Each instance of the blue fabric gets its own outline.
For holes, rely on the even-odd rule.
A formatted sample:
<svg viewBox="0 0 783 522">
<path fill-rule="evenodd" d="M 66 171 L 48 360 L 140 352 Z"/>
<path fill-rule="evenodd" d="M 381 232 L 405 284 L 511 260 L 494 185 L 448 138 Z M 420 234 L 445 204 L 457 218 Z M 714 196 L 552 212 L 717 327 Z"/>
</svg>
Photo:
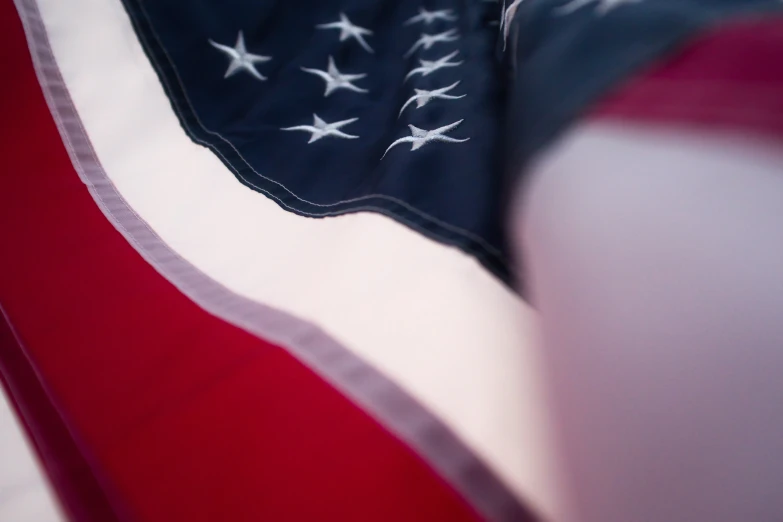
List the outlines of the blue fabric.
<svg viewBox="0 0 783 522">
<path fill-rule="evenodd" d="M 508 135 L 513 141 L 510 146 L 513 153 L 512 163 L 519 165 L 543 149 L 594 102 L 620 85 L 625 79 L 677 50 L 700 32 L 731 20 L 780 14 L 783 9 L 781 0 L 642 0 L 617 6 L 603 16 L 597 16 L 593 3 L 566 16 L 556 14 L 558 9 L 569 2 L 552 0 L 529 0 L 522 3 L 512 24 L 506 56 L 514 70 L 510 76 L 512 97 L 509 101 L 509 110 L 516 118 L 511 119 Z"/>
<path fill-rule="evenodd" d="M 504 230 L 507 199 L 523 164 L 548 144 L 600 95 L 642 66 L 676 46 L 704 26 L 740 13 L 781 8 L 779 0 L 648 0 L 620 6 L 603 16 L 596 16 L 594 2 L 565 17 L 552 13 L 567 0 L 525 0 L 510 21 L 506 51 L 497 29 L 503 5 L 485 0 L 208 0 L 123 0 L 142 42 L 186 131 L 195 141 L 211 148 L 245 185 L 269 196 L 284 208 L 305 216 L 324 217 L 359 211 L 381 212 L 439 241 L 459 247 L 476 258 L 506 283 L 512 281 Z M 273 58 L 255 66 L 268 80 L 260 81 L 243 70 L 224 79 L 230 59 L 208 40 L 233 47 L 241 29 L 248 52 Z M 342 74 L 367 74 L 354 83 L 368 93 L 340 89 L 324 97 L 325 81 L 301 68 L 325 69 L 330 55 Z M 411 135 L 409 124 L 429 131 L 461 120 L 465 120 L 446 134 L 454 139 L 470 139 L 461 143 L 431 142 L 414 151 L 408 142 L 384 151 L 397 139 Z M 308 145 L 309 133 L 280 129 L 313 124 L 313 113 L 328 123 L 359 118 L 339 129 L 357 139 L 326 137 Z M 364 38 L 375 52 L 369 53 L 352 37 L 341 43 L 338 30 L 316 28 L 317 24 L 335 22 L 342 11 L 357 25 L 374 31 Z M 450 94 L 465 97 L 447 100 L 435 99 L 418 109 L 415 103 L 398 113 L 416 89 L 433 90 L 460 81 Z M 421 59 L 435 60 L 455 51 L 462 65 L 404 79 Z M 456 27 L 461 38 L 404 56 L 422 33 L 437 33 Z M 457 20 L 404 25 L 425 2 L 428 10 L 451 9 Z M 238 223 L 250 236 L 265 223 Z"/>
</svg>

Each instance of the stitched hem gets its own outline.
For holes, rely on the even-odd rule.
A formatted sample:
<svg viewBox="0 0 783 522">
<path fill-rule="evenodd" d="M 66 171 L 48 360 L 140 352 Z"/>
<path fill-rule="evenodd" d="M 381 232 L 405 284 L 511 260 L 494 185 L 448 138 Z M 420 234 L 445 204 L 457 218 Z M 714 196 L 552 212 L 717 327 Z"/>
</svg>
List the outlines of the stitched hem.
<svg viewBox="0 0 783 522">
<path fill-rule="evenodd" d="M 332 339 L 316 326 L 285 313 L 235 294 L 208 277 L 169 248 L 128 205 L 103 171 L 70 97 L 57 65 L 35 0 L 14 0 L 23 23 L 35 69 L 46 100 L 76 171 L 105 216 L 145 260 L 178 289 L 206 311 L 252 334 L 282 347 L 333 385 L 415 451 L 486 519 L 498 521 L 533 521 L 535 517 L 494 473 L 446 426 L 393 382 Z"/>
</svg>

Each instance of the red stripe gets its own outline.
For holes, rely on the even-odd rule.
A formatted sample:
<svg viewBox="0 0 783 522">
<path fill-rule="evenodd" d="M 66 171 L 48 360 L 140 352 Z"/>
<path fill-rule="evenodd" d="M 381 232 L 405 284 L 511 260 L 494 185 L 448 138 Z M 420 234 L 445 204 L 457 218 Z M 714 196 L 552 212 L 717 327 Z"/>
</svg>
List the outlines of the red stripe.
<svg viewBox="0 0 783 522">
<path fill-rule="evenodd" d="M 596 107 L 594 114 L 600 117 L 627 118 L 655 123 L 676 123 L 708 128 L 738 130 L 752 134 L 783 139 L 783 17 L 778 16 L 760 20 L 738 22 L 714 30 L 700 37 L 680 53 L 632 80 Z"/>
<path fill-rule="evenodd" d="M 49 401 L 46 392 L 26 357 L 5 317 L 0 314 L 0 379 L 20 420 L 23 424 L 40 459 L 46 463 L 51 481 L 59 492 L 64 510 L 75 520 L 99 520 L 108 522 L 116 519 L 113 509 L 91 468 L 54 405 Z"/>
<path fill-rule="evenodd" d="M 66 424 L 94 457 L 92 471 L 105 478 L 114 506 L 131 519 L 148 521 L 251 520 L 338 520 L 342 521 L 473 520 L 476 514 L 407 447 L 286 352 L 204 312 L 156 273 L 105 219 L 72 168 L 42 96 L 29 59 L 23 34 L 10 0 L 0 6 L 1 60 L 5 73 L 0 104 L 6 123 L 1 130 L 4 166 L 0 180 L 0 237 L 4 243 L 0 264 L 0 300 L 50 395 L 29 393 L 15 397 L 20 406 L 36 412 L 32 431 L 51 422 L 51 405 L 37 402 L 54 397 Z M 6 343 L 1 356 L 21 360 L 18 345 Z"/>
</svg>

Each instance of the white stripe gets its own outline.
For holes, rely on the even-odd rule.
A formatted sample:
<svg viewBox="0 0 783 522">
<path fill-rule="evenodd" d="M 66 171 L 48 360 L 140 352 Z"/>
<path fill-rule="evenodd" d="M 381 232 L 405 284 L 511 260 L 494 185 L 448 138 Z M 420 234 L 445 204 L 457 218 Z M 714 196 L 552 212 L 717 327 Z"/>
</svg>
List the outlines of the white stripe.
<svg viewBox="0 0 783 522">
<path fill-rule="evenodd" d="M 783 477 L 779 456 L 783 450 L 780 368 L 783 364 L 783 149 L 780 142 L 734 133 L 601 122 L 580 125 L 546 155 L 526 191 L 516 219 L 517 245 L 524 245 L 528 278 L 543 318 L 544 352 L 553 389 L 554 407 L 563 436 L 556 439 L 568 474 L 569 504 L 579 511 L 561 520 L 615 522 L 651 520 L 690 521 L 783 520 L 783 505 L 778 494 Z"/>
<path fill-rule="evenodd" d="M 58 64 L 100 161 L 123 197 L 170 247 L 209 276 L 236 293 L 280 309 L 317 324 L 372 365 L 379 368 L 440 417 L 496 471 L 516 493 L 545 515 L 554 512 L 555 501 L 548 461 L 547 441 L 533 341 L 534 313 L 471 258 L 457 249 L 440 245 L 381 215 L 366 213 L 323 219 L 307 219 L 285 211 L 265 196 L 242 186 L 212 152 L 191 142 L 182 131 L 158 80 L 139 44 L 120 2 L 42 0 L 39 4 Z"/>
</svg>

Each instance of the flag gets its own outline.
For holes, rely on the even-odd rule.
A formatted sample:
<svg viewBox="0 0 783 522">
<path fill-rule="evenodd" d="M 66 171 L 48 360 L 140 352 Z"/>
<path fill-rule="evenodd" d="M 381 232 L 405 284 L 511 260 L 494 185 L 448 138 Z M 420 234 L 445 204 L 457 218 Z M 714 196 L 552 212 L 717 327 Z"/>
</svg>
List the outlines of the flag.
<svg viewBox="0 0 783 522">
<path fill-rule="evenodd" d="M 536 318 L 510 252 L 507 217 L 532 163 L 586 119 L 630 118 L 636 121 L 698 119 L 706 125 L 740 125 L 726 115 L 664 112 L 684 92 L 669 75 L 707 74 L 699 61 L 676 66 L 718 20 L 730 27 L 750 17 L 779 24 L 780 1 L 699 0 L 454 2 L 332 0 L 304 5 L 276 1 L 17 0 L 18 22 L 5 2 L 6 51 L 13 66 L 4 107 L 14 125 L 3 128 L 8 168 L 2 178 L 2 232 L 13 255 L 2 256 L 0 300 L 10 332 L 3 350 L 3 378 L 28 427 L 53 426 L 35 443 L 52 476 L 69 477 L 59 489 L 66 509 L 79 520 L 528 520 L 555 518 L 560 509 L 535 344 Z M 743 121 L 747 129 L 763 132 L 756 121 Z"/>
</svg>

